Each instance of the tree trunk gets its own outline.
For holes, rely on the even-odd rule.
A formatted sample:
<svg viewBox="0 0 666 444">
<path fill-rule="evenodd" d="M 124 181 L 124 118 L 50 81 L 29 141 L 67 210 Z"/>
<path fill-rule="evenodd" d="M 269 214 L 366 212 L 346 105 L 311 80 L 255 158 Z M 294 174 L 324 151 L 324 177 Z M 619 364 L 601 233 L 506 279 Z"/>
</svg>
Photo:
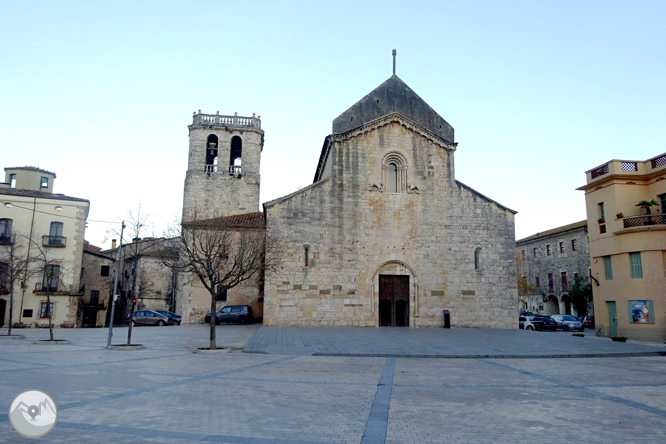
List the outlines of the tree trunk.
<svg viewBox="0 0 666 444">
<path fill-rule="evenodd" d="M 10 300 L 9 317 L 8 332 L 8 336 L 11 336 L 12 332 L 13 312 L 13 282 L 12 284 L 12 288 L 10 294 Z"/>
<path fill-rule="evenodd" d="M 52 313 L 50 297 L 50 293 L 48 290 L 46 294 L 47 298 L 47 309 L 49 313 L 49 318 L 48 316 L 49 322 L 49 328 L 50 340 L 54 342 L 53 330 L 52 317 Z"/>
<path fill-rule="evenodd" d="M 210 344 L 209 346 L 210 350 L 216 350 L 216 295 L 211 295 L 211 307 L 210 314 L 211 312 L 210 321 Z"/>
</svg>

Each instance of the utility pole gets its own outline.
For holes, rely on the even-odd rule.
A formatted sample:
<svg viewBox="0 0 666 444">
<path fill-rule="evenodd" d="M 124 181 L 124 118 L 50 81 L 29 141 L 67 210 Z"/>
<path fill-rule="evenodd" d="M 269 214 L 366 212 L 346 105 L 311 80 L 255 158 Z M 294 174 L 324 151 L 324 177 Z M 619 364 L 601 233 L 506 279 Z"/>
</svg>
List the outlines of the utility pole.
<svg viewBox="0 0 666 444">
<path fill-rule="evenodd" d="M 118 279 L 120 271 L 121 253 L 122 249 L 123 235 L 125 224 L 122 220 L 120 239 L 118 250 L 116 265 L 116 271 L 114 279 L 114 285 L 112 297 L 111 313 L 109 323 L 109 330 L 107 343 L 107 347 L 111 346 L 111 342 L 113 334 L 113 325 L 116 301 L 118 297 L 117 298 Z"/>
</svg>

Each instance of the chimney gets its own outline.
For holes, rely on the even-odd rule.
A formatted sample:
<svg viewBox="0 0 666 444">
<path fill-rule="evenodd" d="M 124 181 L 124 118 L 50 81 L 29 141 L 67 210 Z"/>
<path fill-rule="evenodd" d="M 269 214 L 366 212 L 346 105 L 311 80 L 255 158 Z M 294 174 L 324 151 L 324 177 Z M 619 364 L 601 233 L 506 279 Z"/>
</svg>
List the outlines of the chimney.
<svg viewBox="0 0 666 444">
<path fill-rule="evenodd" d="M 116 239 L 112 239 L 112 244 L 111 248 L 114 249 L 116 248 L 116 244 L 117 240 Z"/>
</svg>

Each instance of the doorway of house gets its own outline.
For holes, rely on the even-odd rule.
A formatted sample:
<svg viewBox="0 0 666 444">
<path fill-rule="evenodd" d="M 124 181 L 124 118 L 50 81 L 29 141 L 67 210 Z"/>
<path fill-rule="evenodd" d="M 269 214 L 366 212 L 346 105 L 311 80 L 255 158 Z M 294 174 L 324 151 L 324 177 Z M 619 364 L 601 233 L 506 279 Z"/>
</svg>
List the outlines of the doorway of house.
<svg viewBox="0 0 666 444">
<path fill-rule="evenodd" d="M 616 301 L 607 301 L 606 304 L 607 304 L 609 320 L 609 332 L 610 336 L 617 335 L 617 328 L 618 324 L 617 320 Z"/>
<path fill-rule="evenodd" d="M 379 275 L 379 326 L 409 327 L 409 276 L 399 275 Z"/>
<path fill-rule="evenodd" d="M 97 315 L 98 310 L 95 306 L 94 308 L 88 307 L 83 307 L 83 314 L 82 327 L 96 327 Z"/>
<path fill-rule="evenodd" d="M 1 329 L 4 325 L 5 319 L 6 303 L 7 304 L 6 300 L 2 299 L 0 299 L 0 327 Z"/>
</svg>

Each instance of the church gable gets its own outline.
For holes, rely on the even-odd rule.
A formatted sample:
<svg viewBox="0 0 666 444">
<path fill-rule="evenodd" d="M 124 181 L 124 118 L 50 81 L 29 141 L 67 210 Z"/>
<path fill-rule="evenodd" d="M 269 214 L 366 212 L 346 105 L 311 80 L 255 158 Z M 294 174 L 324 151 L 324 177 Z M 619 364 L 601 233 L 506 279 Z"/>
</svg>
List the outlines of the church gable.
<svg viewBox="0 0 666 444">
<path fill-rule="evenodd" d="M 397 76 L 393 75 L 383 83 L 339 116 L 333 122 L 333 134 L 340 134 L 358 127 L 376 119 L 392 113 L 398 113 L 406 117 L 450 143 L 454 143 L 454 130 L 447 122 Z"/>
</svg>

